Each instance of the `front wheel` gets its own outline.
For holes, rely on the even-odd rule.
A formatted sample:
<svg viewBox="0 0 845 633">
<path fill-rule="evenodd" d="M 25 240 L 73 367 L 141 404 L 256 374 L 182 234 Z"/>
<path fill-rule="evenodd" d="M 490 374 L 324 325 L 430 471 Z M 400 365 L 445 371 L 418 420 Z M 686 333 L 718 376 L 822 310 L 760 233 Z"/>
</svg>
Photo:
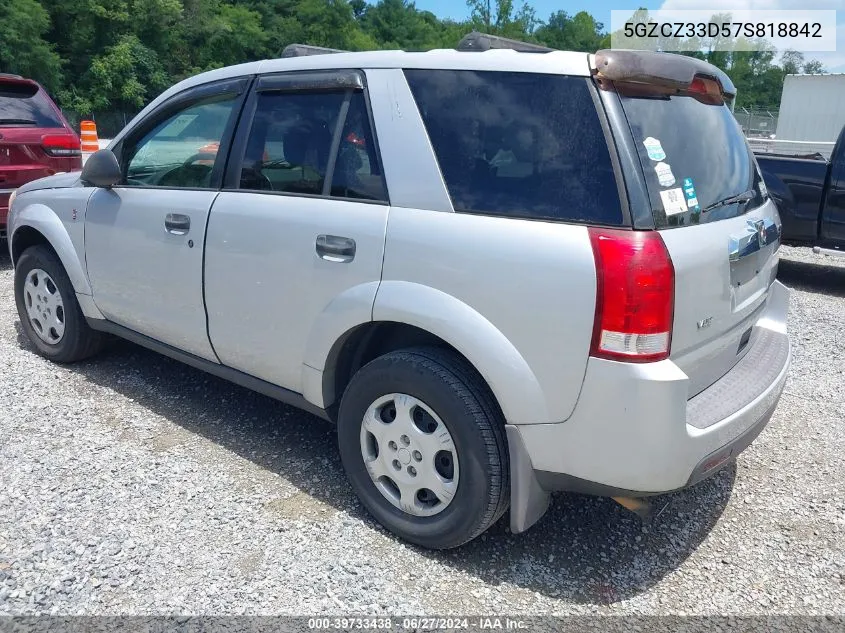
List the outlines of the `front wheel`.
<svg viewBox="0 0 845 633">
<path fill-rule="evenodd" d="M 20 257 L 15 267 L 15 299 L 22 328 L 38 353 L 52 361 L 66 363 L 85 359 L 100 350 L 104 335 L 91 329 L 86 322 L 76 299 L 75 291 L 61 262 L 53 250 L 44 245 L 37 245 L 27 249 Z"/>
<path fill-rule="evenodd" d="M 466 543 L 481 534 L 506 511 L 509 499 L 509 466 L 502 416 L 486 384 L 463 358 L 449 351 L 436 348 L 416 348 L 389 353 L 369 363 L 355 374 L 342 399 L 338 422 L 338 433 L 341 456 L 348 478 L 363 504 L 382 525 L 405 540 L 433 549 L 447 549 Z"/>
</svg>

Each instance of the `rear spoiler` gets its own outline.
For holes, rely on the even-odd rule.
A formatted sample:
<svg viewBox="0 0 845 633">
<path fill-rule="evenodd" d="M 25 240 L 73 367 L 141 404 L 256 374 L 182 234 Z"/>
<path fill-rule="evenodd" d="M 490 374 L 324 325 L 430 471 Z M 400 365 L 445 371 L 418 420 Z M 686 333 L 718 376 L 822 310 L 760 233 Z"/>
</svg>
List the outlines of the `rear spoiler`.
<svg viewBox="0 0 845 633">
<path fill-rule="evenodd" d="M 597 76 L 615 82 L 635 84 L 648 84 L 670 89 L 685 90 L 689 89 L 696 78 L 709 79 L 717 83 L 722 94 L 731 99 L 736 95 L 736 88 L 728 76 L 721 70 L 715 66 L 696 58 L 675 54 L 633 50 L 607 50 L 599 50 L 594 57 L 594 71 Z"/>
</svg>

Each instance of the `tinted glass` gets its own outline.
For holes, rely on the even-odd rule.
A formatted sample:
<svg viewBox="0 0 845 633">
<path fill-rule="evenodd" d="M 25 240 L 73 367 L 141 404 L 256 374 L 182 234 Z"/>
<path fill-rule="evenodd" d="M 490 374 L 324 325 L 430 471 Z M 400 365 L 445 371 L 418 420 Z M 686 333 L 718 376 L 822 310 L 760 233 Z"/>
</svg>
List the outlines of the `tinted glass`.
<svg viewBox="0 0 845 633">
<path fill-rule="evenodd" d="M 353 95 L 341 137 L 337 160 L 332 179 L 331 192 L 332 197 L 338 197 L 367 200 L 386 200 L 385 186 L 377 155 L 375 142 L 371 129 L 364 94 L 356 91 Z"/>
<path fill-rule="evenodd" d="M 211 174 L 216 161 L 221 158 L 218 151 L 227 124 L 238 99 L 237 95 L 221 95 L 192 104 L 169 116 L 143 135 L 128 153 L 126 171 L 126 184 L 130 186 L 153 186 L 173 188 L 207 188 L 211 186 Z"/>
<path fill-rule="evenodd" d="M 455 209 L 464 212 L 617 225 L 624 220 L 609 152 L 586 78 L 539 74 L 437 70 L 405 70 L 406 75 L 426 126 Z"/>
<path fill-rule="evenodd" d="M 62 128 L 63 124 L 53 109 L 45 94 L 36 87 L 30 84 L 8 83 L 0 82 L 0 126 L 26 126 L 52 128 Z"/>
<path fill-rule="evenodd" d="M 738 124 L 726 105 L 707 104 L 689 96 L 622 97 L 621 101 L 636 143 L 650 195 L 655 222 L 658 227 L 678 226 L 715 221 L 735 216 L 763 203 L 756 164 Z M 750 190 L 754 197 L 748 202 L 731 204 L 707 210 L 710 206 Z"/>
<path fill-rule="evenodd" d="M 315 195 L 323 195 L 330 162 L 333 138 L 344 101 L 349 97 L 350 101 L 341 136 L 329 194 L 334 197 L 376 200 L 384 200 L 384 186 L 377 160 L 363 93 L 326 92 L 297 94 L 265 92 L 259 95 L 242 167 L 240 187 L 245 189 Z"/>
</svg>

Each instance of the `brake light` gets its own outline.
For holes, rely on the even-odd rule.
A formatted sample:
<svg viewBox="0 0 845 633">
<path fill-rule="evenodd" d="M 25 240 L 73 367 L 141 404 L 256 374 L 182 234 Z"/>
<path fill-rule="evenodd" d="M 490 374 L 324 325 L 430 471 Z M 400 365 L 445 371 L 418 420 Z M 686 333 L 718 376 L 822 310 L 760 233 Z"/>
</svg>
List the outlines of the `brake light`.
<svg viewBox="0 0 845 633">
<path fill-rule="evenodd" d="M 79 138 L 72 134 L 54 134 L 52 135 L 46 135 L 42 137 L 42 147 L 48 155 L 59 157 L 76 156 L 81 156 L 81 147 Z"/>
<path fill-rule="evenodd" d="M 691 96 L 698 98 L 706 103 L 719 104 L 724 102 L 720 86 L 715 80 L 708 78 L 696 75 L 685 92 Z"/>
<path fill-rule="evenodd" d="M 589 231 L 597 272 L 597 296 L 593 338 L 590 354 L 595 357 L 628 362 L 652 362 L 668 358 L 670 350 L 674 307 L 674 269 L 668 252 L 659 233 L 608 229 L 590 227 Z"/>
</svg>

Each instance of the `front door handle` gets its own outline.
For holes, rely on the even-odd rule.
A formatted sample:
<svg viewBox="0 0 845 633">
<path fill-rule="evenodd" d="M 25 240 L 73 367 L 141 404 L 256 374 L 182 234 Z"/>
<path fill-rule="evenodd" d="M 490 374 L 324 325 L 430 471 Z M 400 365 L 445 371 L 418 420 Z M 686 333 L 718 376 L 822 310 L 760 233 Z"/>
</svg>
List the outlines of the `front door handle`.
<svg viewBox="0 0 845 633">
<path fill-rule="evenodd" d="M 167 213 L 165 220 L 165 227 L 168 232 L 175 235 L 184 235 L 190 230 L 190 216 L 176 213 Z"/>
<path fill-rule="evenodd" d="M 356 251 L 356 244 L 354 240 L 346 237 L 331 235 L 318 235 L 316 239 L 316 252 L 319 257 L 327 261 L 338 263 L 349 263 L 354 259 Z"/>
</svg>

